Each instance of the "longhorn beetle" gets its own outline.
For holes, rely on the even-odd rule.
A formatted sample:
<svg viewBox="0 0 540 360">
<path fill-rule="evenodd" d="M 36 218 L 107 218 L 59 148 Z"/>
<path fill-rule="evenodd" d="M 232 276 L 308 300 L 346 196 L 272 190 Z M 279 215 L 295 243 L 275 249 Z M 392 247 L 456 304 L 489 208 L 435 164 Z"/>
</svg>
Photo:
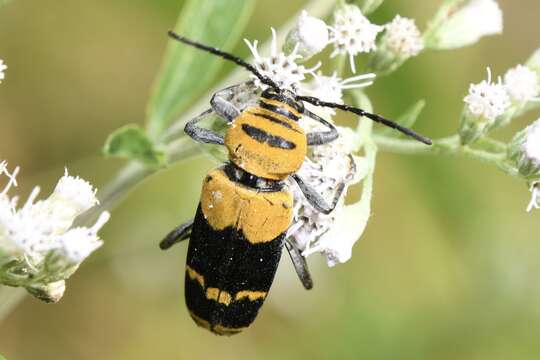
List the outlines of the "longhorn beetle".
<svg viewBox="0 0 540 360">
<path fill-rule="evenodd" d="M 175 243 L 190 238 L 185 275 L 185 299 L 190 315 L 197 324 L 219 335 L 231 335 L 239 333 L 253 322 L 268 293 L 277 269 L 283 246 L 287 249 L 303 286 L 308 290 L 313 286 L 306 262 L 299 249 L 285 239 L 293 214 L 293 199 L 284 181 L 291 176 L 310 204 L 318 211 L 327 214 L 333 211 L 344 189 L 344 183 L 338 186 L 333 200 L 330 204 L 297 174 L 307 153 L 307 147 L 330 143 L 339 136 L 333 125 L 305 108 L 304 103 L 347 111 L 393 128 L 430 146 L 431 140 L 380 116 L 349 105 L 326 102 L 314 97 L 300 96 L 289 90 L 281 88 L 270 78 L 260 73 L 254 66 L 231 54 L 196 42 L 169 31 L 169 36 L 178 41 L 233 62 L 255 75 L 267 87 L 258 98 L 259 102 L 240 111 L 231 99 L 240 88 L 240 84 L 220 91 L 211 98 L 211 108 L 188 122 L 184 131 L 197 142 L 224 145 L 229 152 L 229 162 L 209 172 L 203 182 L 200 202 L 194 219 L 178 227 L 168 234 L 160 244 L 161 249 L 168 249 Z M 211 130 L 197 126 L 198 122 L 215 113 L 229 124 L 224 136 Z M 308 117 L 324 125 L 328 130 L 305 133 L 298 123 L 300 116 Z"/>
</svg>

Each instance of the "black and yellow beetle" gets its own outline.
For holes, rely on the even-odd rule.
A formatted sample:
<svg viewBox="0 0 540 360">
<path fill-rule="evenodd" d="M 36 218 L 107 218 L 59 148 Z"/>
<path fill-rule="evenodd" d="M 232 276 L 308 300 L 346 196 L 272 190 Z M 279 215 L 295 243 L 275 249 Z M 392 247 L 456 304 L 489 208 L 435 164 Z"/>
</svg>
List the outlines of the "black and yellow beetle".
<svg viewBox="0 0 540 360">
<path fill-rule="evenodd" d="M 286 234 L 293 217 L 293 198 L 284 182 L 287 178 L 292 177 L 313 207 L 322 213 L 331 213 L 340 197 L 344 186 L 338 186 L 333 202 L 329 204 L 296 174 L 306 157 L 307 147 L 329 143 L 338 138 L 335 126 L 304 108 L 304 101 L 319 106 L 336 108 L 363 116 L 396 129 L 429 145 L 432 141 L 408 129 L 381 117 L 347 105 L 324 102 L 316 98 L 295 95 L 292 91 L 281 88 L 271 79 L 261 74 L 251 65 L 232 55 L 185 38 L 173 32 L 168 33 L 174 39 L 234 62 L 250 71 L 268 88 L 258 97 L 258 102 L 239 111 L 232 99 L 239 91 L 240 85 L 231 87 L 216 93 L 211 100 L 211 108 L 186 124 L 185 132 L 195 140 L 204 143 L 224 145 L 229 152 L 229 162 L 209 173 L 203 182 L 200 202 L 194 219 L 180 226 L 167 235 L 160 245 L 163 250 L 185 239 L 190 238 L 185 275 L 185 299 L 190 315 L 198 325 L 220 335 L 231 335 L 239 333 L 253 322 L 268 293 L 277 269 L 284 245 L 287 249 L 305 289 L 309 289 L 313 286 L 305 260 L 297 248 L 286 240 Z M 198 127 L 197 123 L 214 112 L 230 124 L 224 136 L 205 128 Z M 297 122 L 302 115 L 324 124 L 329 129 L 306 134 Z"/>
</svg>

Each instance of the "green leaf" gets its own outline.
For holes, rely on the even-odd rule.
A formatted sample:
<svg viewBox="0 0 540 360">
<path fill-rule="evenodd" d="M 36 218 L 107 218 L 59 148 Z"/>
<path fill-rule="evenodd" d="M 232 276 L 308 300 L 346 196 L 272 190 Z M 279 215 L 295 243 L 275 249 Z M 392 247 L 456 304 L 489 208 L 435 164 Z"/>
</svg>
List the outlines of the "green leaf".
<svg viewBox="0 0 540 360">
<path fill-rule="evenodd" d="M 164 165 L 164 157 L 163 152 L 156 150 L 153 144 L 143 129 L 136 125 L 127 125 L 110 134 L 103 149 L 105 155 L 110 156 L 123 158 L 138 161 L 150 167 L 159 167 Z"/>
<path fill-rule="evenodd" d="M 396 120 L 397 123 L 405 127 L 412 128 L 421 113 L 426 105 L 426 101 L 423 99 L 418 101 L 408 109 L 399 117 Z M 388 128 L 384 128 L 380 133 L 390 137 L 399 137 L 403 134 L 395 130 Z"/>
<path fill-rule="evenodd" d="M 147 110 L 148 132 L 151 139 L 157 139 L 173 120 L 207 89 L 210 84 L 215 78 L 220 68 L 226 62 L 221 58 L 175 41 L 169 40 L 167 49 L 160 73 L 157 78 L 155 84 Z M 241 35 L 249 19 L 255 2 L 251 0 L 214 0 L 210 1 L 190 0 L 185 5 L 174 30 L 180 34 L 201 43 L 221 48 L 225 50 L 231 50 Z"/>
<path fill-rule="evenodd" d="M 5 360 L 7 359 L 0 354 L 0 360 Z"/>
</svg>

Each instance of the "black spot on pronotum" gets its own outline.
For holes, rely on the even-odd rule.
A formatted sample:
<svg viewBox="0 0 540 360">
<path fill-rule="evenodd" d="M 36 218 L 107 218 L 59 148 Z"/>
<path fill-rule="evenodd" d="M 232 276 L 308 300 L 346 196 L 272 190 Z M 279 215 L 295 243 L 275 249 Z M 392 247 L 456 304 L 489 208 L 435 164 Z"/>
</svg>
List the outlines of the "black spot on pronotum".
<svg viewBox="0 0 540 360">
<path fill-rule="evenodd" d="M 272 147 L 284 149 L 291 150 L 296 148 L 296 144 L 288 141 L 281 137 L 269 134 L 263 130 L 253 126 L 246 124 L 242 124 L 242 130 L 249 136 L 256 141 L 261 143 L 265 143 Z"/>
<path fill-rule="evenodd" d="M 295 132 L 298 132 L 298 130 L 294 129 L 290 124 L 271 115 L 262 113 L 251 112 L 249 113 L 255 116 L 260 117 L 261 117 L 270 121 L 274 123 L 279 124 Z"/>
<path fill-rule="evenodd" d="M 267 103 L 264 101 L 260 101 L 259 104 L 260 107 L 266 109 L 284 116 L 294 121 L 298 121 L 299 119 L 300 118 L 288 110 L 286 108 Z"/>
</svg>

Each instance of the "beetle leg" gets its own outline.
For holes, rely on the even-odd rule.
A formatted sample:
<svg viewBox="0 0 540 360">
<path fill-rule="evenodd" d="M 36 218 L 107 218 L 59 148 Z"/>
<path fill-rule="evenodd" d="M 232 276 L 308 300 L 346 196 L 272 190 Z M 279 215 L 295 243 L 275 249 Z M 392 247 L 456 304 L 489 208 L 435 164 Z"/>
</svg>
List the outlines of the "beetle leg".
<svg viewBox="0 0 540 360">
<path fill-rule="evenodd" d="M 315 114 L 306 109 L 305 109 L 303 114 L 310 118 L 322 124 L 331 130 L 329 131 L 318 131 L 306 134 L 307 140 L 307 144 L 311 146 L 323 145 L 333 141 L 337 139 L 339 135 L 334 125 Z"/>
<path fill-rule="evenodd" d="M 238 89 L 243 84 L 239 84 L 222 90 L 214 94 L 210 102 L 212 107 L 188 122 L 185 127 L 184 130 L 190 137 L 199 142 L 211 144 L 224 145 L 224 139 L 222 135 L 211 130 L 198 126 L 196 124 L 213 114 L 216 114 L 230 122 L 236 118 L 241 113 L 231 101 L 230 101 Z"/>
<path fill-rule="evenodd" d="M 162 250 L 166 250 L 175 244 L 180 242 L 190 237 L 194 221 L 192 218 L 191 220 L 179 226 L 173 230 L 161 241 L 159 245 Z"/>
<path fill-rule="evenodd" d="M 318 211 L 324 214 L 328 214 L 332 212 L 336 206 L 343 192 L 345 187 L 345 183 L 340 183 L 337 187 L 332 203 L 328 204 L 323 197 L 319 194 L 310 186 L 297 174 L 291 175 L 298 185 L 305 197 L 312 206 Z"/>
<path fill-rule="evenodd" d="M 189 121 L 186 125 L 184 129 L 185 133 L 196 141 L 203 143 L 223 145 L 224 144 L 224 140 L 223 136 L 209 129 L 203 128 L 197 125 L 197 123 L 203 120 L 208 116 L 214 113 L 214 109 L 212 108 L 205 111 L 196 117 Z"/>
<path fill-rule="evenodd" d="M 239 116 L 240 112 L 234 105 L 222 96 L 221 97 L 221 92 L 217 92 L 219 93 L 214 94 L 210 102 L 212 107 L 215 112 L 224 118 L 229 122 L 232 122 L 235 118 Z"/>
<path fill-rule="evenodd" d="M 294 266 L 297 274 L 305 289 L 310 290 L 313 286 L 313 282 L 310 274 L 308 268 L 307 263 L 305 259 L 302 255 L 297 247 L 285 240 L 285 245 L 287 249 Z"/>
</svg>

